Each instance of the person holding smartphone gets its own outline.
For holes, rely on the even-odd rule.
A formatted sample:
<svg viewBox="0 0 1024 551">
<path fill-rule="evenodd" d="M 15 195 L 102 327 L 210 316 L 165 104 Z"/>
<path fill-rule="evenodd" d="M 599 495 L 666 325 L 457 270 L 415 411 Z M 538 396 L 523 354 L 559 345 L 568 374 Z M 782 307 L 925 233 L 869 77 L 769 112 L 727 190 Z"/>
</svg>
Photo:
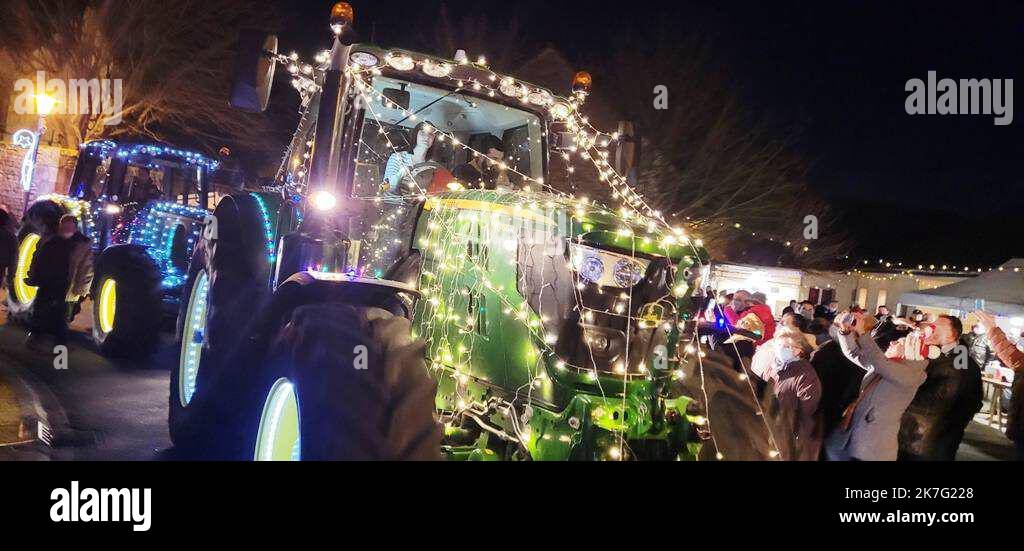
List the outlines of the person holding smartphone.
<svg viewBox="0 0 1024 551">
<path fill-rule="evenodd" d="M 1013 345 L 1002 330 L 997 326 L 994 317 L 981 309 L 973 313 L 977 318 L 980 325 L 985 329 L 990 345 L 999 359 L 1008 367 L 1014 370 L 1014 376 L 1006 436 L 1015 442 L 1017 460 L 1024 461 L 1024 426 L 1022 426 L 1022 416 L 1024 416 L 1024 364 L 1024 353 Z"/>
<path fill-rule="evenodd" d="M 884 354 L 871 336 L 877 320 L 870 314 L 846 312 L 837 316 L 832 334 L 838 342 L 845 357 L 865 371 L 857 398 L 847 406 L 838 425 L 826 439 L 826 457 L 831 460 L 893 461 L 897 459 L 899 447 L 898 436 L 903 415 L 926 378 L 925 370 L 928 362 L 913 349 L 919 348 L 920 336 L 911 337 L 894 342 Z"/>
</svg>

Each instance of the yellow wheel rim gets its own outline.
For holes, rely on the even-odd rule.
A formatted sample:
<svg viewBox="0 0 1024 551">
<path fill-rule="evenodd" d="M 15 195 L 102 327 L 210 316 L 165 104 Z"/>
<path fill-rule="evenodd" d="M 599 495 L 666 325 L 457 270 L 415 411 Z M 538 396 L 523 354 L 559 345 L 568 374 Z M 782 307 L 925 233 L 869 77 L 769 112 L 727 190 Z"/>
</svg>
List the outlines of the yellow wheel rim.
<svg viewBox="0 0 1024 551">
<path fill-rule="evenodd" d="M 28 285 L 25 281 L 40 239 L 39 234 L 28 234 L 22 241 L 19 247 L 16 271 L 13 280 L 14 293 L 15 297 L 20 304 L 27 306 L 33 302 L 37 293 L 37 288 L 33 286 Z"/>
<path fill-rule="evenodd" d="M 298 461 L 301 454 L 299 415 L 298 406 L 294 386 L 288 379 L 281 378 L 274 383 L 266 400 L 259 426 L 254 457 L 255 461 Z"/>
<path fill-rule="evenodd" d="M 109 333 L 113 331 L 116 311 L 116 282 L 112 279 L 108 279 L 103 282 L 98 300 L 98 321 L 100 329 L 104 333 Z"/>
</svg>

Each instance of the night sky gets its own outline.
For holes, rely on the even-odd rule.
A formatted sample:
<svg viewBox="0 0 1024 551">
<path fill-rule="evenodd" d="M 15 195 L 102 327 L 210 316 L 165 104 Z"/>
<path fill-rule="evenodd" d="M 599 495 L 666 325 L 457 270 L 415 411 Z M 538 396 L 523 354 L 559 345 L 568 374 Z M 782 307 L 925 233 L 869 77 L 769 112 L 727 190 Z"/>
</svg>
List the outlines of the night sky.
<svg viewBox="0 0 1024 551">
<path fill-rule="evenodd" d="M 994 126 L 993 115 L 957 116 L 908 116 L 904 109 L 906 80 L 914 78 L 926 79 L 928 70 L 937 70 L 939 78 L 1011 78 L 1020 83 L 1024 33 L 1024 5 L 1013 2 L 972 3 L 910 2 L 900 6 L 822 1 L 818 5 L 778 2 L 649 2 L 623 2 L 618 9 L 598 2 L 476 2 L 446 1 L 453 18 L 484 13 L 495 26 L 514 12 L 520 20 L 528 50 L 552 44 L 581 68 L 615 48 L 615 37 L 625 33 L 641 36 L 654 25 L 669 25 L 682 36 L 697 33 L 714 41 L 716 59 L 727 68 L 739 93 L 757 113 L 799 131 L 798 150 L 811 163 L 810 185 L 845 216 L 844 223 L 859 244 L 858 254 L 914 262 L 942 262 L 990 265 L 1024 253 L 1019 227 L 1024 201 L 1022 113 L 1008 126 Z M 356 2 L 352 2 L 362 40 L 420 49 L 437 15 L 435 2 Z M 331 1 L 312 1 L 283 4 L 282 49 L 308 53 L 326 44 L 326 17 Z"/>
</svg>

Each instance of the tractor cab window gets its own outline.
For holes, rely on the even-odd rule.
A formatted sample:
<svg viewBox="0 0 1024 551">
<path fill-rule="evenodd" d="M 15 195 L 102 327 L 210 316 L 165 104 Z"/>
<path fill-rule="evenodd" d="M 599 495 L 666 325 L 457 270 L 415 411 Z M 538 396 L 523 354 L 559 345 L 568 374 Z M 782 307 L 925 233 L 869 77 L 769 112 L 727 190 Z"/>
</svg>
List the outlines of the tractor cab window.
<svg viewBox="0 0 1024 551">
<path fill-rule="evenodd" d="M 375 198 L 386 196 L 432 194 L 460 188 L 521 189 L 542 177 L 542 125 L 539 117 L 526 111 L 471 96 L 464 91 L 445 90 L 384 77 L 375 77 L 370 88 L 362 93 L 364 112 L 355 162 L 353 193 L 354 197 Z"/>
<path fill-rule="evenodd" d="M 158 199 L 164 196 L 164 187 L 169 184 L 166 173 L 162 167 L 146 164 L 140 164 L 130 163 L 126 168 L 122 190 L 129 203 L 143 204 L 151 200 Z"/>
<path fill-rule="evenodd" d="M 143 161 L 132 161 L 126 167 L 121 190 L 128 203 L 142 204 L 150 200 L 162 199 L 201 208 L 201 183 L 204 175 L 200 166 L 163 159 L 148 159 Z"/>
<path fill-rule="evenodd" d="M 165 191 L 167 196 L 175 202 L 189 206 L 207 208 L 208 205 L 201 205 L 201 181 L 204 176 L 201 167 L 194 165 L 176 165 L 169 168 L 169 183 Z"/>
<path fill-rule="evenodd" d="M 73 176 L 74 180 L 69 187 L 69 195 L 88 201 L 95 200 L 103 195 L 108 176 L 111 160 L 110 156 L 103 156 L 82 154 Z"/>
</svg>

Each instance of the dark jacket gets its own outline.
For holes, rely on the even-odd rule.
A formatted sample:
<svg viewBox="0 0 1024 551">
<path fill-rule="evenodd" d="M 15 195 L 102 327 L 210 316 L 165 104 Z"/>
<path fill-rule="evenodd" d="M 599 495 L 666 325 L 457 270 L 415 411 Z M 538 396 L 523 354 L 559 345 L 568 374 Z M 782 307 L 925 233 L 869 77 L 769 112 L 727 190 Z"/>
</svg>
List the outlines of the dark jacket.
<svg viewBox="0 0 1024 551">
<path fill-rule="evenodd" d="M 63 303 L 70 284 L 70 260 L 72 252 L 76 244 L 73 239 L 63 239 L 58 236 L 53 235 L 40 244 L 34 255 L 26 280 L 27 284 L 38 287 L 37 299 L 44 300 L 55 300 L 58 296 Z"/>
<path fill-rule="evenodd" d="M 15 269 L 18 244 L 16 237 L 8 228 L 0 227 L 0 288 L 2 288 L 6 277 L 7 271 Z"/>
<path fill-rule="evenodd" d="M 823 434 L 830 434 L 840 421 L 845 408 L 855 400 L 859 394 L 862 381 L 864 377 L 864 370 L 845 356 L 838 342 L 830 339 L 812 353 L 810 362 L 819 378 L 822 388 L 820 404 L 823 423 Z"/>
<path fill-rule="evenodd" d="M 962 440 L 965 429 L 974 416 L 982 408 L 982 385 L 980 368 L 968 354 L 963 354 L 967 369 L 957 369 L 958 353 L 964 350 L 955 348 L 927 364 L 927 379 L 920 387 L 902 419 L 899 437 L 901 455 L 907 458 L 952 461 Z"/>
<path fill-rule="evenodd" d="M 781 410 L 792 413 L 790 429 L 795 439 L 795 449 L 787 453 L 786 460 L 807 461 L 816 461 L 819 457 L 823 435 L 819 411 L 819 405 L 822 393 L 822 385 L 812 365 L 807 360 L 796 360 L 788 363 L 781 367 L 773 374 L 774 392 Z"/>
</svg>

